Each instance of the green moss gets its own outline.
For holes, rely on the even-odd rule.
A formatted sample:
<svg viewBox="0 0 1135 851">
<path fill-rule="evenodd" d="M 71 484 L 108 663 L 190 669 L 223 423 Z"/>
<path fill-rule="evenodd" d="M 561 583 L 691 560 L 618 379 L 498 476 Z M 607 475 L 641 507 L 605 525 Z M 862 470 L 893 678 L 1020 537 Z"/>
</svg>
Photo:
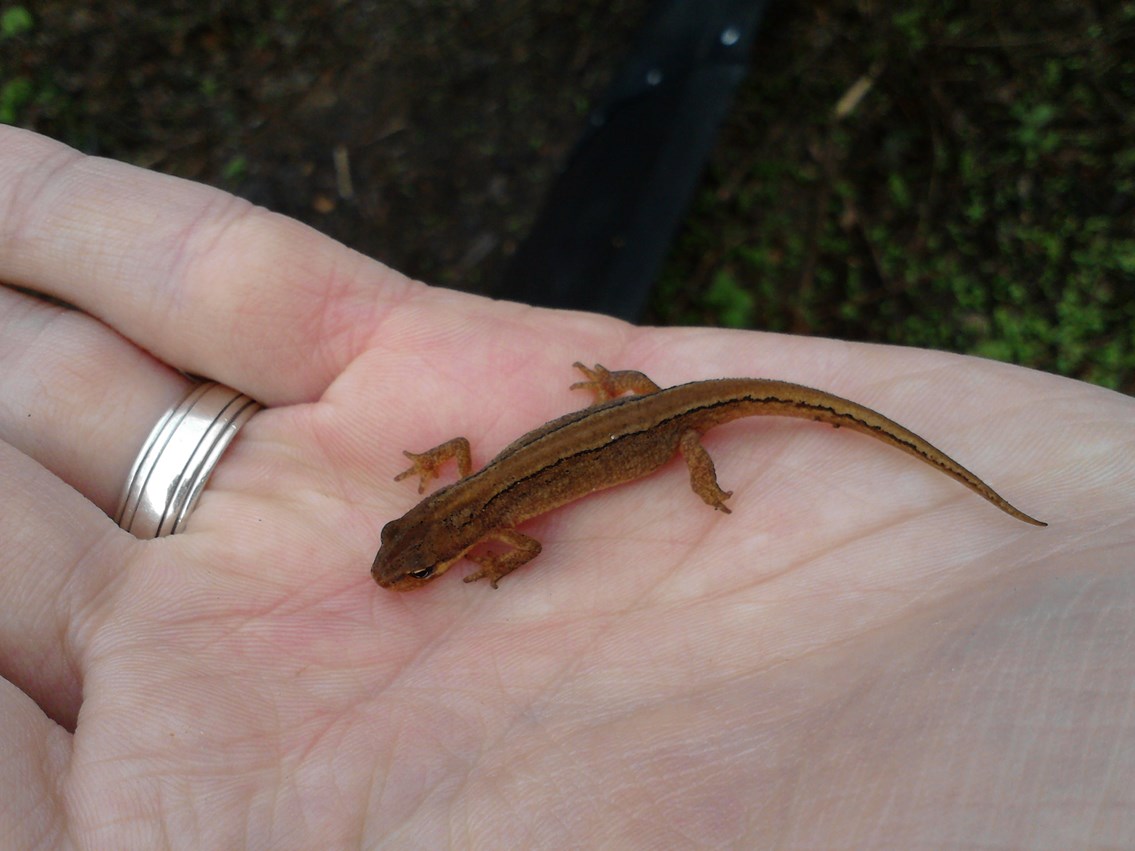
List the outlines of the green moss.
<svg viewBox="0 0 1135 851">
<path fill-rule="evenodd" d="M 34 27 L 34 20 L 30 12 L 22 6 L 12 6 L 0 12 L 0 41 L 30 33 Z"/>
<path fill-rule="evenodd" d="M 963 6 L 916 1 L 891 14 L 851 3 L 837 4 L 841 37 L 833 44 L 823 14 L 801 11 L 785 25 L 791 30 L 782 44 L 813 59 L 795 65 L 773 45 L 740 98 L 717 161 L 753 163 L 744 172 L 720 166 L 698 205 L 666 271 L 671 301 L 685 306 L 680 317 L 657 306 L 655 320 L 732 324 L 748 313 L 754 327 L 958 350 L 1025 364 L 1135 392 L 1135 83 L 1135 55 L 1125 48 L 1135 3 L 1094 14 L 1078 7 Z M 837 122 L 831 108 L 852 83 L 866 73 L 864 57 L 879 58 L 873 86 L 851 115 Z M 989 38 L 991 17 L 1012 39 Z"/>
</svg>

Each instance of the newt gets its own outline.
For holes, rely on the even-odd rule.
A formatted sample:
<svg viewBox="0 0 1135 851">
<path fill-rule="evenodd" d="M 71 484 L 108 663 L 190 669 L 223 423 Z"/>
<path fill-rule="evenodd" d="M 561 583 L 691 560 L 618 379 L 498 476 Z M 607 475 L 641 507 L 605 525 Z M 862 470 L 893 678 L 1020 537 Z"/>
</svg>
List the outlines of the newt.
<svg viewBox="0 0 1135 851">
<path fill-rule="evenodd" d="M 381 531 L 381 545 L 372 565 L 372 575 L 381 587 L 402 591 L 416 588 L 441 575 L 464 557 L 480 567 L 464 578 L 465 583 L 487 578 L 494 589 L 502 578 L 540 554 L 541 543 L 515 529 L 524 521 L 594 492 L 646 476 L 680 452 L 687 464 L 692 490 L 708 505 L 727 514 L 730 492 L 720 489 L 713 462 L 699 440 L 708 429 L 739 418 L 770 415 L 809 419 L 861 432 L 907 453 L 945 473 L 1014 518 L 1038 526 L 1048 525 L 1015 508 L 981 479 L 915 433 L 868 407 L 820 390 L 778 380 L 746 378 L 730 378 L 696 381 L 663 389 L 639 371 L 609 371 L 599 364 L 592 369 L 574 363 L 587 379 L 570 386 L 593 393 L 595 404 L 546 423 L 512 442 L 478 472 L 472 472 L 469 441 L 460 436 L 423 453 L 404 452 L 413 465 L 394 478 L 399 481 L 417 474 L 420 494 L 446 461 L 456 458 L 461 479 L 430 494 L 400 518 L 388 522 Z M 502 554 L 470 552 L 481 543 L 495 540 L 512 548 Z"/>
</svg>

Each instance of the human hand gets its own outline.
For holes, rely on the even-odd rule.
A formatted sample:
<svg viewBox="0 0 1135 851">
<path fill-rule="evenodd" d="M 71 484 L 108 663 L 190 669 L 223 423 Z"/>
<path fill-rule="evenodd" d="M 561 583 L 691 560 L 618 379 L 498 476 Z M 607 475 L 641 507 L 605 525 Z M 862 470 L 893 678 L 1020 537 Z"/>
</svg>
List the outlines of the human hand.
<svg viewBox="0 0 1135 851">
<path fill-rule="evenodd" d="M 638 329 L 604 317 L 536 310 L 421 286 L 291 221 L 202 186 L 91 158 L 29 133 L 0 127 L 0 279 L 77 305 L 71 312 L 0 286 L 1 583 L 2 829 L 14 847 L 519 847 L 704 845 L 838 847 L 1121 845 L 1133 835 L 1131 606 L 1135 600 L 1132 400 L 1061 378 L 942 353 L 703 329 Z M 643 371 L 664 385 L 723 375 L 762 375 L 820 387 L 874 407 L 936 443 L 1050 528 L 1023 525 L 911 458 L 863 437 L 795 420 L 737 421 L 705 437 L 734 514 L 714 513 L 691 493 L 680 460 L 647 480 L 592 496 L 524 526 L 545 550 L 493 591 L 446 576 L 408 595 L 378 589 L 368 574 L 381 526 L 419 499 L 412 486 L 393 482 L 404 456 L 461 433 L 472 439 L 475 467 L 521 433 L 588 400 L 568 391 L 573 360 Z M 221 461 L 184 533 L 138 542 L 108 519 L 144 436 L 189 386 L 176 369 L 222 381 L 265 403 Z"/>
</svg>

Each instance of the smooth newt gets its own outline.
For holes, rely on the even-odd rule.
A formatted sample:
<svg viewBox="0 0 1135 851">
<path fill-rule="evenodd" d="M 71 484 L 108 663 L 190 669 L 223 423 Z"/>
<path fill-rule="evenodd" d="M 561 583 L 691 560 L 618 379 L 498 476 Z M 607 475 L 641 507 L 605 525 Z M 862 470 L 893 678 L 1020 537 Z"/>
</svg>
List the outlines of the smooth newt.
<svg viewBox="0 0 1135 851">
<path fill-rule="evenodd" d="M 732 494 L 719 488 L 712 460 L 700 443 L 700 436 L 709 429 L 738 418 L 763 415 L 800 417 L 868 434 L 937 468 L 1013 517 L 1036 526 L 1047 525 L 1012 506 L 981 479 L 917 435 L 874 410 L 826 392 L 778 380 L 735 378 L 698 381 L 663 389 L 637 370 L 611 372 L 597 364 L 593 370 L 574 364 L 588 379 L 570 386 L 592 392 L 594 405 L 548 422 L 511 443 L 483 468 L 472 474 L 469 442 L 460 436 L 422 454 L 404 453 L 414 463 L 395 480 L 420 475 L 419 494 L 445 461 L 456 457 L 461 479 L 432 493 L 400 518 L 385 524 L 371 575 L 382 587 L 409 591 L 441 575 L 463 557 L 480 565 L 464 582 L 487 578 L 495 589 L 500 579 L 539 554 L 541 543 L 515 530 L 520 523 L 591 493 L 648 475 L 680 451 L 688 466 L 692 490 L 713 508 L 730 513 L 724 501 Z M 476 545 L 495 539 L 512 547 L 505 553 L 470 554 Z"/>
</svg>

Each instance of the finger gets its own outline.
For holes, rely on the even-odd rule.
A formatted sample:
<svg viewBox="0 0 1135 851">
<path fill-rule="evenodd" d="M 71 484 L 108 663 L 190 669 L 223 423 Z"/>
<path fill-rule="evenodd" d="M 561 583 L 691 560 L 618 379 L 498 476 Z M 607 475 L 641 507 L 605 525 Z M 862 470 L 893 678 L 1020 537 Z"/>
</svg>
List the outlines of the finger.
<svg viewBox="0 0 1135 851">
<path fill-rule="evenodd" d="M 0 681 L 0 716 L 5 720 L 0 730 L 0 827 L 6 848 L 44 848 L 65 846 L 65 817 L 60 805 L 60 787 L 71 753 L 71 736 L 43 714 L 31 699 L 10 683 Z"/>
<path fill-rule="evenodd" d="M 403 277 L 296 222 L 258 208 L 218 190 L 106 160 L 86 157 L 59 143 L 25 131 L 0 126 L 0 279 L 57 296 L 86 310 L 171 365 L 230 384 L 269 404 L 314 399 L 362 348 L 391 301 L 400 298 L 410 285 Z"/>
<path fill-rule="evenodd" d="M 51 717 L 65 724 L 73 724 L 81 693 L 79 656 L 86 627 L 101 616 L 98 601 L 107 599 L 106 584 L 111 577 L 110 566 L 124 567 L 132 540 L 90 502 L 14 448 L 0 442 L 0 538 L 4 543 L 4 555 L 0 562 L 0 585 L 4 590 L 0 605 L 0 674 L 30 695 Z"/>
<path fill-rule="evenodd" d="M 26 454 L 93 501 L 105 512 L 113 515 L 132 462 L 154 423 L 182 397 L 191 383 L 91 317 L 0 287 L 0 439 Z"/>
</svg>

